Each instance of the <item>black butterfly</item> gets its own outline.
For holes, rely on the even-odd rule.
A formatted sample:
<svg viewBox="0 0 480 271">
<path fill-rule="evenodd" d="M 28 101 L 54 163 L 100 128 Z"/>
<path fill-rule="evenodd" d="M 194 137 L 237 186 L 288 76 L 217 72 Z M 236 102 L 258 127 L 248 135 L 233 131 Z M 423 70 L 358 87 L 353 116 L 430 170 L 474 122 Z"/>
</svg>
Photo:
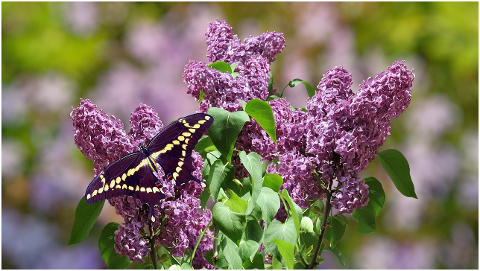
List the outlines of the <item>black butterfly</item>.
<svg viewBox="0 0 480 271">
<path fill-rule="evenodd" d="M 191 174 L 195 169 L 193 165 L 192 151 L 203 134 L 213 122 L 213 117 L 202 113 L 197 113 L 177 120 L 169 125 L 160 132 L 145 146 L 139 145 L 140 150 L 122 157 L 109 165 L 93 179 L 86 190 L 85 197 L 87 204 L 119 196 L 128 195 L 138 199 L 143 203 L 148 203 L 150 210 L 150 219 L 155 222 L 153 206 L 158 204 L 160 199 L 165 197 L 161 190 L 162 183 L 153 173 L 158 172 L 157 163 L 162 167 L 166 177 L 179 186 L 192 180 L 201 182 Z"/>
</svg>

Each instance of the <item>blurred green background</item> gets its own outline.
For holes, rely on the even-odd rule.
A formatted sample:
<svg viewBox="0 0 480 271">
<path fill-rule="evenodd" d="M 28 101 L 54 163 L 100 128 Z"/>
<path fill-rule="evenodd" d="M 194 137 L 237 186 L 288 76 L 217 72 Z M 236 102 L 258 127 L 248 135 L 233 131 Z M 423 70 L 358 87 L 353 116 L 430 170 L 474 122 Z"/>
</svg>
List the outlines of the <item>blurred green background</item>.
<svg viewBox="0 0 480 271">
<path fill-rule="evenodd" d="M 360 82 L 385 70 L 393 61 L 406 60 L 407 67 L 416 69 L 412 101 L 406 112 L 392 122 L 392 134 L 381 149 L 394 148 L 401 150 L 410 162 L 412 176 L 419 199 L 405 198 L 394 188 L 376 158 L 363 176 L 375 176 L 383 183 L 387 200 L 377 223 L 377 234 L 359 235 L 355 220 L 350 219 L 345 237 L 339 247 L 346 259 L 346 268 L 478 268 L 478 2 L 461 3 L 435 2 L 369 3 L 138 3 L 90 2 L 48 3 L 2 2 L 2 268 L 105 268 L 98 250 L 97 240 L 103 226 L 110 221 L 120 221 L 112 207 L 107 204 L 89 237 L 79 245 L 67 246 L 76 206 L 93 176 L 93 164 L 80 153 L 74 143 L 70 115 L 71 107 L 78 105 L 80 97 L 90 99 L 108 114 L 122 119 L 128 132 L 130 112 L 141 102 L 155 107 L 164 123 L 196 111 L 196 102 L 186 92 L 182 79 L 184 65 L 191 59 L 206 61 L 205 32 L 210 22 L 218 18 L 228 22 L 241 39 L 268 31 L 285 33 L 286 47 L 272 65 L 275 88 L 282 89 L 291 79 L 301 78 L 316 86 L 327 69 L 342 65 L 353 74 L 355 92 Z M 305 105 L 306 91 L 300 87 L 287 90 L 287 97 L 296 107 Z M 343 268 L 329 255 L 324 255 L 327 259 L 322 268 Z"/>
</svg>

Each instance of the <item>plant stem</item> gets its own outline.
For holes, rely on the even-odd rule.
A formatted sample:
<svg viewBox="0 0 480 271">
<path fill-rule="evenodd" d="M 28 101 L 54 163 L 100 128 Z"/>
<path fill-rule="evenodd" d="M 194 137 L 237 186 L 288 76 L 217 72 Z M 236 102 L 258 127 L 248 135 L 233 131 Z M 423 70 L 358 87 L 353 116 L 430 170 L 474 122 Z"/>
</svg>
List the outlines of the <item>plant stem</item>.
<svg viewBox="0 0 480 271">
<path fill-rule="evenodd" d="M 190 264 L 193 268 L 193 260 L 197 249 L 206 231 L 209 227 L 213 220 L 212 218 L 202 231 L 199 237 L 195 246 L 191 255 L 191 262 Z"/>
<path fill-rule="evenodd" d="M 321 228 L 321 230 L 317 246 L 313 256 L 312 261 L 309 266 L 305 267 L 308 269 L 314 269 L 317 264 L 317 258 L 323 241 L 323 237 L 326 229 L 327 222 L 331 208 L 331 198 L 333 193 L 332 192 L 332 188 L 333 180 L 329 181 L 329 186 L 326 192 L 327 194 L 325 212 Z"/>
<path fill-rule="evenodd" d="M 157 265 L 156 256 L 155 243 L 154 238 L 153 227 L 151 223 L 149 223 L 150 237 L 149 239 L 151 251 L 150 250 L 150 254 L 153 266 L 154 269 L 158 269 Z"/>
</svg>

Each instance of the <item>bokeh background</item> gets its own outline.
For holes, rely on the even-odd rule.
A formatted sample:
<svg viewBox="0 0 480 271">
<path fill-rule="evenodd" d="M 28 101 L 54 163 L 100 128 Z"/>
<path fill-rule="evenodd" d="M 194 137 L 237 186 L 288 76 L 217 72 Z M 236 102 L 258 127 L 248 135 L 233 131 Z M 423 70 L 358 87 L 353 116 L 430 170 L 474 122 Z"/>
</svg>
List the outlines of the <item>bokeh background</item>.
<svg viewBox="0 0 480 271">
<path fill-rule="evenodd" d="M 346 259 L 346 268 L 478 268 L 478 3 L 374 3 L 144 3 L 84 2 L 28 3 L 2 2 L 2 268 L 105 268 L 96 243 L 105 223 L 121 220 L 107 203 L 97 224 L 85 242 L 67 247 L 76 206 L 93 176 L 93 164 L 80 153 L 74 143 L 70 115 L 71 107 L 78 105 L 80 97 L 90 99 L 108 114 L 122 119 L 128 132 L 130 112 L 141 102 L 155 107 L 164 123 L 196 111 L 196 102 L 187 93 L 182 78 L 184 65 L 191 59 L 207 61 L 204 34 L 210 22 L 218 18 L 226 20 L 241 39 L 268 31 L 284 32 L 287 46 L 272 65 L 275 88 L 282 89 L 291 79 L 300 78 L 316 86 L 327 69 L 341 64 L 353 74 L 354 92 L 360 82 L 385 70 L 394 61 L 403 60 L 416 74 L 410 108 L 392 123 L 392 134 L 381 149 L 394 148 L 401 150 L 409 161 L 418 199 L 405 198 L 394 188 L 376 158 L 363 176 L 376 176 L 386 189 L 386 204 L 377 222 L 377 234 L 359 235 L 355 221 L 350 218 L 346 233 L 339 247 Z M 297 107 L 305 106 L 306 92 L 302 86 L 286 90 L 286 97 Z M 343 268 L 329 255 L 324 255 L 327 259 L 321 268 Z"/>
</svg>

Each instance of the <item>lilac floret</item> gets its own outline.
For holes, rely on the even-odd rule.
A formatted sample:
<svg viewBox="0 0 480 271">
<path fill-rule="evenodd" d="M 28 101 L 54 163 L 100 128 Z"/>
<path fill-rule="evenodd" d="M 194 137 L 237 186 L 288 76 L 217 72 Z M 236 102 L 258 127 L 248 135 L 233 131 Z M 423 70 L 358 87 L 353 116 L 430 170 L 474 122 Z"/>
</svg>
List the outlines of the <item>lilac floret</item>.
<svg viewBox="0 0 480 271">
<path fill-rule="evenodd" d="M 224 61 L 230 64 L 237 62 L 244 63 L 252 56 L 256 55 L 261 56 L 266 59 L 268 64 L 269 64 L 275 61 L 275 56 L 280 53 L 285 47 L 285 41 L 283 33 L 271 32 L 267 32 L 255 37 L 250 36 L 242 42 L 238 39 L 237 35 L 233 34 L 232 27 L 222 20 L 216 20 L 210 24 L 206 32 L 208 57 L 209 61 L 213 62 L 220 61 Z"/>
<path fill-rule="evenodd" d="M 135 140 L 138 144 L 146 142 L 154 137 L 158 132 L 162 130 L 163 124 L 155 110 L 151 107 L 144 104 L 140 104 L 131 114 L 130 125 L 131 123 L 131 129 L 129 133 Z"/>
<path fill-rule="evenodd" d="M 82 99 L 77 108 L 72 108 L 71 117 L 74 128 L 74 139 L 76 144 L 85 157 L 93 161 L 96 175 L 110 163 L 120 158 L 126 154 L 135 150 L 134 139 L 126 134 L 123 123 L 112 116 L 111 118 L 101 110 L 97 110 L 97 106 L 87 99 Z"/>
<path fill-rule="evenodd" d="M 369 199 L 368 194 L 369 194 L 368 187 L 365 183 L 363 179 L 359 180 L 355 178 L 349 177 L 343 177 L 339 179 L 339 183 L 340 189 L 334 192 L 332 196 L 332 206 L 338 210 L 338 214 L 347 213 L 351 213 L 355 210 L 365 207 L 368 203 Z"/>
</svg>

